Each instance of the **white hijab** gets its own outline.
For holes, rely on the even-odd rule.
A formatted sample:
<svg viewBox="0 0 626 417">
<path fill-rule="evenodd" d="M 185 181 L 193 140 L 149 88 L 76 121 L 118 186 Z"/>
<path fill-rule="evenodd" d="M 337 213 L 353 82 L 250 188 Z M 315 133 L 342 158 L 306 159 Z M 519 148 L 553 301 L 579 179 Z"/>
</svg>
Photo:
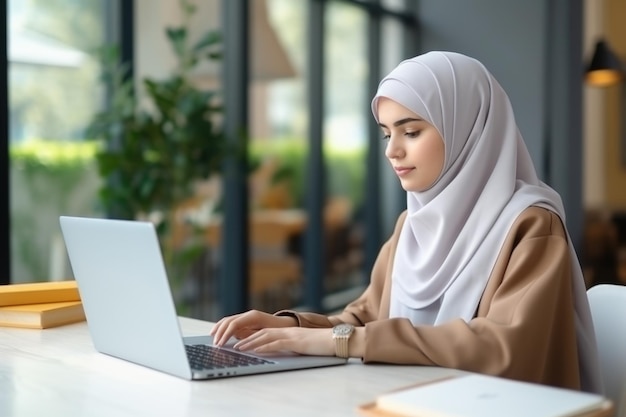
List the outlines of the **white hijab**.
<svg viewBox="0 0 626 417">
<path fill-rule="evenodd" d="M 560 195 L 539 180 L 528 152 L 517 126 L 508 96 L 488 70 L 476 60 L 457 53 L 436 51 L 403 61 L 382 80 L 372 103 L 373 114 L 376 118 L 378 97 L 387 97 L 417 114 L 437 128 L 445 143 L 445 162 L 440 176 L 427 191 L 407 193 L 407 217 L 400 235 L 393 267 L 390 316 L 408 317 L 415 325 L 426 324 L 437 325 L 458 317 L 468 321 L 473 318 L 497 257 L 512 224 L 523 210 L 534 204 L 556 212 L 565 223 L 565 214 Z M 576 303 L 579 346 L 587 364 L 595 357 L 595 341 L 582 273 L 570 242 L 574 288 Z M 596 370 L 585 369 L 593 381 Z"/>
</svg>

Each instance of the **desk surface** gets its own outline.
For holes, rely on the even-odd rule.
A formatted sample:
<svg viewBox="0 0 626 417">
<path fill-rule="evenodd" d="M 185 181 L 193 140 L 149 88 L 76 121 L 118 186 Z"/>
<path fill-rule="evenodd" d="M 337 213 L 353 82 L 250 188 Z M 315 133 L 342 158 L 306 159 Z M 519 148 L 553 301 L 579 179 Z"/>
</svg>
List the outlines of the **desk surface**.
<svg viewBox="0 0 626 417">
<path fill-rule="evenodd" d="M 419 382 L 458 374 L 461 372 L 448 369 L 412 366 L 366 365 L 353 358 L 348 365 L 342 366 L 204 381 L 187 381 L 98 353 L 93 348 L 86 323 L 75 324 L 43 330 L 0 328 L 0 417 L 46 416 L 83 417 L 166 416 L 170 417 L 191 416 L 326 416 L 357 416 L 357 406 L 372 400 L 380 393 Z M 184 335 L 205 335 L 211 327 L 212 323 L 186 318 L 180 319 Z"/>
</svg>

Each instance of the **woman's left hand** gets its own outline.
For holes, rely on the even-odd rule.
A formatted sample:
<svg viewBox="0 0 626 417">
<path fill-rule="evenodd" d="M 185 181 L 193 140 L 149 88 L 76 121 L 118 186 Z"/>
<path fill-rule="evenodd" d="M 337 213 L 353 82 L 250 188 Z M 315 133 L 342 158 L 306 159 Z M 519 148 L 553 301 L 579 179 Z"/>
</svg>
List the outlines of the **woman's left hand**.
<svg viewBox="0 0 626 417">
<path fill-rule="evenodd" d="M 335 356 L 335 345 L 332 335 L 332 328 L 312 328 L 290 327 L 287 328 L 264 328 L 237 342 L 234 346 L 235 349 L 246 351 L 253 351 L 259 353 L 266 353 L 282 351 L 289 351 L 306 355 Z"/>
</svg>

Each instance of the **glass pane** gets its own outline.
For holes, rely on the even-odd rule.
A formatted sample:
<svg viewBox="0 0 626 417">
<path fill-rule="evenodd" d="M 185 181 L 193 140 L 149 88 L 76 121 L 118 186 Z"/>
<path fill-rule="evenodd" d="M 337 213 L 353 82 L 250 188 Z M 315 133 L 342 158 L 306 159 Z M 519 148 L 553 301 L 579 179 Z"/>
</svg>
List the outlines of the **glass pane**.
<svg viewBox="0 0 626 417">
<path fill-rule="evenodd" d="M 95 212 L 99 181 L 94 162 L 95 145 L 84 138 L 84 130 L 94 112 L 102 106 L 98 61 L 94 51 L 105 42 L 106 10 L 113 4 L 105 0 L 62 1 L 34 0 L 10 0 L 8 4 L 9 76 L 11 243 L 12 282 L 44 281 L 70 278 L 58 221 L 59 214 L 89 215 Z"/>
<path fill-rule="evenodd" d="M 249 181 L 250 199 L 250 307 L 268 311 L 274 311 L 285 308 L 292 308 L 300 302 L 301 286 L 303 278 L 302 239 L 306 222 L 304 211 L 304 182 L 308 143 L 307 137 L 308 117 L 306 86 L 306 14 L 307 2 L 288 0 L 251 1 L 252 79 L 250 89 L 250 154 L 251 172 Z"/>
<path fill-rule="evenodd" d="M 367 95 L 368 59 L 367 13 L 362 8 L 342 2 L 332 2 L 327 5 L 326 27 L 324 149 L 327 172 L 327 200 L 324 214 L 326 227 L 326 265 L 325 288 L 327 294 L 346 294 L 346 298 L 332 297 L 338 303 L 327 307 L 332 310 L 343 307 L 343 303 L 350 301 L 354 298 L 352 288 L 361 284 L 362 243 L 361 228 L 366 153 L 368 133 L 367 128 L 371 115 L 369 108 L 370 99 Z"/>
<path fill-rule="evenodd" d="M 276 35 L 276 44 L 272 47 L 281 49 L 286 59 L 280 59 L 280 53 L 269 53 L 268 40 L 254 44 L 262 36 L 256 31 L 263 26 L 262 11 L 253 10 L 253 67 L 260 64 L 255 61 L 255 51 L 263 50 L 266 57 L 272 56 L 273 77 L 259 76 L 253 68 L 251 94 L 251 157 L 253 168 L 250 181 L 251 233 L 251 307 L 270 311 L 302 305 L 303 263 L 303 241 L 305 229 L 304 190 L 308 151 L 308 114 L 306 90 L 307 60 L 306 3 L 289 0 L 267 0 L 268 29 Z M 362 200 L 363 180 L 365 165 L 366 130 L 369 98 L 365 97 L 367 82 L 366 28 L 367 14 L 359 7 L 331 2 L 327 10 L 327 33 L 312 35 L 325 37 L 326 50 L 324 143 L 327 195 L 325 211 L 325 267 L 324 290 L 327 295 L 344 292 L 360 282 L 361 242 L 356 221 Z M 355 296 L 351 294 L 346 298 L 336 297 L 338 307 Z M 261 292 L 255 282 L 264 282 Z M 252 7 L 258 7 L 264 2 L 255 2 Z M 264 273 L 271 277 L 270 281 L 263 278 Z"/>
</svg>

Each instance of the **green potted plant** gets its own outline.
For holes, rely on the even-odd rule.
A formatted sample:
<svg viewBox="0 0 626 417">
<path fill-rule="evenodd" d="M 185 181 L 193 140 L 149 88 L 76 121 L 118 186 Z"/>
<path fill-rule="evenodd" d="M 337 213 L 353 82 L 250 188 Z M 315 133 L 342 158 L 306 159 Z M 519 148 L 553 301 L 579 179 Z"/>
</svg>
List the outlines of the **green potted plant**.
<svg viewBox="0 0 626 417">
<path fill-rule="evenodd" d="M 109 107 L 96 114 L 88 128 L 88 136 L 102 140 L 102 146 L 96 156 L 101 176 L 105 179 L 100 195 L 103 207 L 108 213 L 121 218 L 134 218 L 147 215 L 156 211 L 167 211 L 178 202 L 190 195 L 194 181 L 206 178 L 220 169 L 224 148 L 223 134 L 218 120 L 222 112 L 218 91 L 201 89 L 192 82 L 191 71 L 204 60 L 220 60 L 220 34 L 215 31 L 209 31 L 192 45 L 188 37 L 187 24 L 196 7 L 182 0 L 185 19 L 181 28 L 166 28 L 166 34 L 177 59 L 177 64 L 172 74 L 165 79 L 157 80 L 146 77 L 142 81 L 145 93 L 142 101 L 134 95 L 133 80 L 127 77 L 127 68 L 118 64 L 117 47 L 108 47 L 102 50 L 103 66 L 102 80 L 110 87 L 112 94 Z"/>
<path fill-rule="evenodd" d="M 102 80 L 112 92 L 109 104 L 104 110 L 95 115 L 87 130 L 89 136 L 102 141 L 96 156 L 99 172 L 104 182 L 99 195 L 103 210 L 111 217 L 126 219 L 147 218 L 155 222 L 165 251 L 169 250 L 163 239 L 170 230 L 173 210 L 183 201 L 193 195 L 194 185 L 220 171 L 225 150 L 222 128 L 220 122 L 223 111 L 219 91 L 199 87 L 193 83 L 192 71 L 203 62 L 219 60 L 221 56 L 221 37 L 217 31 L 209 31 L 194 42 L 189 38 L 188 23 L 195 11 L 195 6 L 183 0 L 181 4 L 184 18 L 181 27 L 166 28 L 166 35 L 177 59 L 177 65 L 169 77 L 158 80 L 147 77 L 142 80 L 144 93 L 141 98 L 134 94 L 134 81 L 128 77 L 127 67 L 119 64 L 119 55 L 115 46 L 108 46 L 101 51 L 103 65 Z M 193 254 L 170 251 L 166 260 L 170 265 L 185 258 L 184 264 L 188 264 L 198 255 L 199 247 L 193 247 Z"/>
</svg>

